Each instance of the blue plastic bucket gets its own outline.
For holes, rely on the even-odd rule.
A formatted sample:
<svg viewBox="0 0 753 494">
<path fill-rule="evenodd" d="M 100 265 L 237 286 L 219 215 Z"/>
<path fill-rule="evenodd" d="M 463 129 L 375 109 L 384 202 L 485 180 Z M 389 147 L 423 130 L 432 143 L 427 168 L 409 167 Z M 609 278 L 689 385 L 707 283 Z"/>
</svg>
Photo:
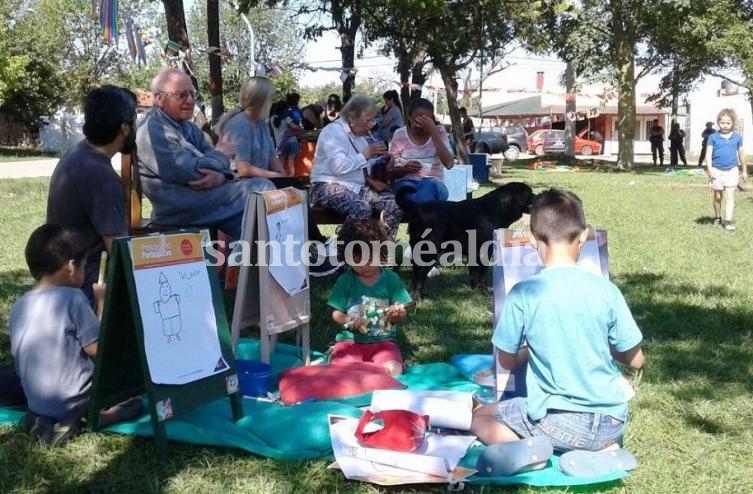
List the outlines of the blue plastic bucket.
<svg viewBox="0 0 753 494">
<path fill-rule="evenodd" d="M 236 360 L 236 371 L 238 375 L 240 390 L 242 395 L 256 397 L 265 397 L 267 394 L 269 381 L 271 374 L 271 369 L 270 365 L 259 361 L 251 360 Z"/>
<path fill-rule="evenodd" d="M 469 153 L 469 160 L 472 167 L 472 173 L 474 180 L 481 184 L 487 183 L 489 180 L 489 160 L 488 162 L 489 155 L 482 153 Z"/>
</svg>

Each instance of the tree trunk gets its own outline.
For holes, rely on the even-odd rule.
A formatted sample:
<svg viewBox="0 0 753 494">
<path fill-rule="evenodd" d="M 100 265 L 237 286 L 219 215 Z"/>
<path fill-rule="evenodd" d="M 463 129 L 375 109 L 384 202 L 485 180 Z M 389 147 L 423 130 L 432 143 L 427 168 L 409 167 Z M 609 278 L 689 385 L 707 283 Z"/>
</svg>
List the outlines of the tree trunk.
<svg viewBox="0 0 753 494">
<path fill-rule="evenodd" d="M 410 97 L 411 62 L 409 54 L 403 48 L 395 48 L 395 54 L 398 60 L 397 65 L 397 69 L 400 79 L 400 96 L 402 107 L 405 111 L 409 103 Z"/>
<path fill-rule="evenodd" d="M 341 53 L 342 67 L 349 70 L 343 81 L 343 103 L 347 102 L 352 95 L 352 91 L 355 85 L 354 63 L 355 43 L 355 36 L 361 24 L 361 0 L 330 0 L 330 13 L 336 30 L 340 38 L 340 45 L 339 49 Z M 350 17 L 346 19 L 345 14 L 349 10 Z"/>
<path fill-rule="evenodd" d="M 636 35 L 636 30 L 628 15 L 623 18 L 621 2 L 616 2 L 613 8 L 614 16 L 613 24 L 615 45 L 615 67 L 617 71 L 618 107 L 618 148 L 617 165 L 618 169 L 632 169 L 634 162 L 634 145 L 636 110 L 635 97 L 635 75 L 634 54 Z"/>
<path fill-rule="evenodd" d="M 458 159 L 460 163 L 469 163 L 468 153 L 463 136 L 462 122 L 459 112 L 459 108 L 457 99 L 458 93 L 458 84 L 453 75 L 446 67 L 438 67 L 445 87 L 447 100 L 448 110 L 451 119 L 453 139 L 455 143 Z"/>
<path fill-rule="evenodd" d="M 575 145 L 576 123 L 575 119 L 568 118 L 570 115 L 574 115 L 577 109 L 575 90 L 575 76 L 572 64 L 568 61 L 566 65 L 565 74 L 566 95 L 565 100 L 565 127 L 566 133 L 565 154 L 570 157 L 575 157 Z"/>
<path fill-rule="evenodd" d="M 179 43 L 186 48 L 190 47 L 190 43 L 188 37 L 184 11 L 183 0 L 162 0 L 166 19 L 168 34 L 168 39 Z M 198 89 L 198 82 L 186 62 L 183 62 L 183 69 L 190 77 L 195 88 Z"/>
<path fill-rule="evenodd" d="M 677 73 L 678 69 L 676 61 L 673 65 L 672 82 L 671 93 L 671 122 L 676 122 L 678 118 L 678 102 L 679 98 L 678 77 Z"/>
<path fill-rule="evenodd" d="M 219 50 L 207 55 L 209 64 L 209 89 L 211 96 L 212 124 L 216 123 L 224 112 L 224 108 L 222 92 L 222 87 L 223 83 L 222 78 L 221 59 L 219 55 Z M 219 11 L 219 4 L 218 0 L 207 0 L 207 37 L 209 46 L 220 48 Z"/>
<path fill-rule="evenodd" d="M 412 100 L 417 99 L 422 97 L 422 88 L 426 82 L 427 76 L 424 70 L 426 64 L 422 61 L 414 62 L 411 73 L 411 82 L 413 87 L 410 91 L 410 99 Z M 403 107 L 407 110 L 407 106 Z"/>
<path fill-rule="evenodd" d="M 354 39 L 349 36 L 347 31 L 342 31 L 340 35 L 341 44 L 340 49 L 341 54 L 342 66 L 345 69 L 350 69 L 342 83 L 343 103 L 347 102 L 351 98 L 353 89 L 355 85 L 354 64 Z"/>
</svg>

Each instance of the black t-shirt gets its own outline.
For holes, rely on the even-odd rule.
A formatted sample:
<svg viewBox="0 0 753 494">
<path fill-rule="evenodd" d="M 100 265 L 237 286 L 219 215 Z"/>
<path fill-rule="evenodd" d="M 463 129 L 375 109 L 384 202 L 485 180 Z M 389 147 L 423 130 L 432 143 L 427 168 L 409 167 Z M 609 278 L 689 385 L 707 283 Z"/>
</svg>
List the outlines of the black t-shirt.
<svg viewBox="0 0 753 494">
<path fill-rule="evenodd" d="M 92 283 L 96 281 L 101 252 L 104 248 L 102 237 L 127 234 L 125 207 L 125 189 L 118 175 L 114 170 L 109 159 L 91 146 L 84 140 L 66 154 L 59 162 L 55 168 L 51 178 L 47 206 L 47 222 L 59 224 L 64 227 L 78 231 L 82 236 L 88 250 L 85 285 L 82 289 L 90 296 Z"/>
<path fill-rule="evenodd" d="M 474 136 L 474 126 L 473 121 L 469 118 L 464 120 L 462 126 L 463 130 L 463 134 L 466 139 L 472 139 Z"/>
</svg>

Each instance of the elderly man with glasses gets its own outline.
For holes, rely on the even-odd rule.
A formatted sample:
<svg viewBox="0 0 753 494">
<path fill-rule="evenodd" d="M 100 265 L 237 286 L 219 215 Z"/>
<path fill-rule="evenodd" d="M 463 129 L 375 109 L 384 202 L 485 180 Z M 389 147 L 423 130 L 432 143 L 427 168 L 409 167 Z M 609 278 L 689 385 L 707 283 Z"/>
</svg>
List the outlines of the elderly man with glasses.
<svg viewBox="0 0 753 494">
<path fill-rule="evenodd" d="M 156 223 L 169 226 L 206 226 L 217 227 L 234 239 L 240 239 L 242 218 L 248 193 L 276 189 L 269 180 L 259 178 L 236 180 L 230 166 L 230 161 L 223 153 L 214 150 L 212 143 L 192 121 L 196 94 L 190 78 L 183 72 L 177 69 L 164 69 L 153 80 L 151 86 L 154 107 L 139 126 L 136 137 L 138 168 L 143 191 L 153 205 L 152 220 Z"/>
</svg>

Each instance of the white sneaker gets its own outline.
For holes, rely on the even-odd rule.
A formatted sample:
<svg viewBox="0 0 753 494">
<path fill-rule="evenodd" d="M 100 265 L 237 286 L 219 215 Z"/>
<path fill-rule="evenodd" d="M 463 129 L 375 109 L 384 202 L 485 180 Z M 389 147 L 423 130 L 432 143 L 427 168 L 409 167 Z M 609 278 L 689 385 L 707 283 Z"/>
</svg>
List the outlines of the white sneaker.
<svg viewBox="0 0 753 494">
<path fill-rule="evenodd" d="M 434 278 L 438 277 L 441 273 L 441 271 L 435 266 L 433 266 L 427 275 L 429 279 L 430 278 Z"/>
</svg>

